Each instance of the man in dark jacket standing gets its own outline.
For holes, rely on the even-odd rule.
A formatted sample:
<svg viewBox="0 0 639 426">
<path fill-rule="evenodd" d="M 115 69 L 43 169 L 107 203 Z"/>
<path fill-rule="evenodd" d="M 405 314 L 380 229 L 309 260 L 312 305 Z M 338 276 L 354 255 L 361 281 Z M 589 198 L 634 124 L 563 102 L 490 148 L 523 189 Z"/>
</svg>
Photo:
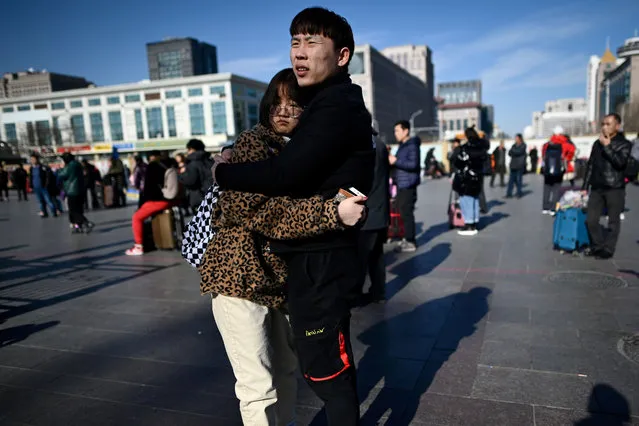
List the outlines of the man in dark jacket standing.
<svg viewBox="0 0 639 426">
<path fill-rule="evenodd" d="M 0 201 L 4 201 L 4 198 L 6 198 L 8 202 L 9 200 L 8 186 L 9 180 L 9 176 L 8 172 L 4 169 L 3 165 L 0 162 Z"/>
<path fill-rule="evenodd" d="M 240 164 L 224 164 L 220 157 L 216 157 L 214 175 L 221 189 L 259 193 L 272 196 L 289 195 L 301 198 L 313 195 L 321 195 L 328 199 L 335 197 L 339 190 L 353 187 L 365 194 L 369 193 L 373 179 L 375 155 L 372 144 L 371 117 L 364 103 L 361 88 L 353 83 L 348 74 L 348 66 L 354 51 L 354 40 L 351 27 L 344 18 L 324 8 L 314 7 L 303 10 L 293 20 L 289 30 L 291 37 L 290 59 L 298 82 L 305 95 L 304 108 L 294 135 L 279 155 L 260 162 Z M 359 294 L 360 270 L 358 251 L 359 232 L 357 228 L 348 228 L 313 238 L 291 241 L 272 241 L 271 250 L 282 256 L 288 265 L 287 291 L 290 320 L 301 371 L 309 386 L 324 403 L 329 426 L 354 426 L 359 424 L 359 402 L 357 394 L 355 364 L 350 339 L 350 308 Z"/>
<path fill-rule="evenodd" d="M 593 145 L 588 163 L 583 189 L 590 189 L 587 216 L 587 225 L 591 240 L 591 249 L 588 253 L 603 259 L 611 258 L 614 254 L 620 230 L 620 216 L 623 210 L 625 202 L 625 173 L 631 149 L 631 144 L 620 131 L 621 119 L 618 114 L 611 114 L 604 117 L 600 137 Z M 605 239 L 599 221 L 605 206 L 608 212 L 608 226 L 610 230 Z"/>
<path fill-rule="evenodd" d="M 394 128 L 395 138 L 400 144 L 395 156 L 391 155 L 389 157 L 390 165 L 396 169 L 395 177 L 398 189 L 396 200 L 400 215 L 404 223 L 405 237 L 397 248 L 398 251 L 405 252 L 412 252 L 416 251 L 416 236 L 414 212 L 417 199 L 417 188 L 420 183 L 420 139 L 417 137 L 410 137 L 410 123 L 404 119 L 396 123 Z"/>
<path fill-rule="evenodd" d="M 505 147 L 503 139 L 497 148 L 492 153 L 494 161 L 494 172 L 491 177 L 490 186 L 491 188 L 494 187 L 495 177 L 496 179 L 497 173 L 500 177 L 500 187 L 505 187 L 506 160 L 506 155 L 507 153 Z"/>
<path fill-rule="evenodd" d="M 17 168 L 13 171 L 12 176 L 12 182 L 18 193 L 18 201 L 21 201 L 24 197 L 24 201 L 28 201 L 27 194 L 27 185 L 28 175 L 22 164 L 19 164 Z"/>
<path fill-rule="evenodd" d="M 48 192 L 50 173 L 49 168 L 41 164 L 39 157 L 35 154 L 30 156 L 31 167 L 29 177 L 29 182 L 33 192 L 39 200 L 40 206 L 40 215 L 43 219 L 49 216 L 47 206 L 48 206 L 51 212 L 54 217 L 59 216 L 56 207 L 52 201 Z"/>
<path fill-rule="evenodd" d="M 371 284 L 367 296 L 367 301 L 376 302 L 385 300 L 386 273 L 383 250 L 383 246 L 386 239 L 390 220 L 390 190 L 389 186 L 390 168 L 388 153 L 388 148 L 382 141 L 376 141 L 376 157 L 374 177 L 372 187 L 367 200 L 368 214 L 366 221 L 360 232 L 360 256 L 362 264 L 362 291 L 367 275 L 370 279 Z"/>
<path fill-rule="evenodd" d="M 521 198 L 523 195 L 522 189 L 523 185 L 523 174 L 526 169 L 527 150 L 521 134 L 517 134 L 515 138 L 515 144 L 510 149 L 508 154 L 511 158 L 510 167 L 510 173 L 508 186 L 506 195 L 507 199 L 512 197 L 513 188 L 516 184 L 517 190 L 517 197 Z"/>
<path fill-rule="evenodd" d="M 186 189 L 188 194 L 188 201 L 191 208 L 195 211 L 202 201 L 204 195 L 212 183 L 211 167 L 213 163 L 208 152 L 205 151 L 205 145 L 201 140 L 195 139 L 190 139 L 186 146 L 188 154 L 186 165 L 181 168 L 179 178 Z"/>
</svg>

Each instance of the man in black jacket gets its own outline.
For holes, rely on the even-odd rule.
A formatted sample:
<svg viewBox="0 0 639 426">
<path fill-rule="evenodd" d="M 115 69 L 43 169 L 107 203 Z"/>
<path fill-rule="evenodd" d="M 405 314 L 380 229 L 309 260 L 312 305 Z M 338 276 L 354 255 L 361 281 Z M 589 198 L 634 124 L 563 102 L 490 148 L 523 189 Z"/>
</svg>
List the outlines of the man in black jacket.
<svg viewBox="0 0 639 426">
<path fill-rule="evenodd" d="M 376 159 L 373 183 L 367 201 L 368 215 L 360 233 L 359 249 L 362 266 L 362 279 L 361 283 L 362 291 L 367 275 L 370 279 L 370 287 L 365 301 L 381 302 L 385 300 L 385 291 L 386 273 L 383 249 L 384 243 L 387 238 L 388 228 L 390 221 L 390 190 L 389 186 L 390 170 L 388 148 L 382 141 L 376 141 Z"/>
<path fill-rule="evenodd" d="M 290 27 L 291 42 L 290 57 L 298 83 L 305 94 L 304 111 L 294 135 L 279 155 L 260 162 L 241 164 L 220 164 L 221 158 L 216 157 L 214 176 L 222 189 L 260 193 L 273 196 L 286 195 L 305 197 L 320 194 L 328 199 L 334 197 L 340 189 L 354 188 L 366 194 L 370 191 L 373 178 L 375 153 L 372 142 L 371 117 L 364 104 L 361 88 L 350 81 L 348 66 L 354 51 L 354 40 L 351 27 L 343 17 L 323 8 L 315 7 L 303 10 L 293 20 Z M 351 426 L 359 424 L 359 403 L 357 395 L 355 366 L 350 340 L 350 309 L 359 293 L 360 271 L 358 253 L 358 228 L 349 228 L 313 238 L 288 242 L 274 241 L 270 248 L 286 260 L 289 270 L 287 290 L 291 325 L 302 374 L 311 388 L 324 402 L 329 425 Z"/>
<path fill-rule="evenodd" d="M 500 187 L 505 187 L 506 160 L 506 155 L 507 153 L 505 147 L 503 139 L 497 148 L 492 153 L 494 161 L 494 171 L 491 177 L 490 184 L 490 188 L 494 187 L 494 184 L 496 176 L 499 175 L 500 179 Z"/>
<path fill-rule="evenodd" d="M 195 212 L 202 201 L 204 195 L 212 183 L 212 178 L 211 171 L 212 161 L 209 153 L 205 151 L 205 145 L 201 140 L 195 139 L 190 139 L 186 146 L 188 154 L 186 165 L 181 168 L 179 178 L 187 190 L 189 205 Z"/>
<path fill-rule="evenodd" d="M 508 198 L 512 198 L 513 187 L 517 186 L 517 197 L 521 198 L 523 194 L 522 192 L 523 182 L 523 174 L 526 168 L 526 162 L 527 154 L 526 145 L 521 134 L 517 134 L 515 138 L 515 143 L 509 150 L 508 154 L 511 158 L 510 167 L 510 173 L 506 196 Z"/>
<path fill-rule="evenodd" d="M 603 259 L 611 258 L 614 254 L 620 230 L 620 216 L 624 208 L 625 196 L 625 172 L 631 149 L 631 144 L 620 131 L 621 119 L 617 113 L 605 116 L 603 120 L 600 138 L 593 145 L 588 163 L 583 189 L 590 189 L 587 217 L 587 225 L 591 241 L 591 249 L 588 253 Z M 608 226 L 610 230 L 605 239 L 599 221 L 605 206 L 608 212 Z"/>
</svg>

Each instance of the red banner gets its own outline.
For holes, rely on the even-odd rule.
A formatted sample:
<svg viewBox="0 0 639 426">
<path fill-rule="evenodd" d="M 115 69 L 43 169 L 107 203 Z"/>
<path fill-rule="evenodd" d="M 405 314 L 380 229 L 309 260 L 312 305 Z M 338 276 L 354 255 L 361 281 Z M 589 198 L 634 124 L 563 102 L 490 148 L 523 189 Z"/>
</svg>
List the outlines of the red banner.
<svg viewBox="0 0 639 426">
<path fill-rule="evenodd" d="M 87 151 L 91 150 L 91 145 L 75 145 L 73 146 L 69 146 L 57 147 L 56 152 L 62 154 L 60 153 L 71 152 Z"/>
</svg>

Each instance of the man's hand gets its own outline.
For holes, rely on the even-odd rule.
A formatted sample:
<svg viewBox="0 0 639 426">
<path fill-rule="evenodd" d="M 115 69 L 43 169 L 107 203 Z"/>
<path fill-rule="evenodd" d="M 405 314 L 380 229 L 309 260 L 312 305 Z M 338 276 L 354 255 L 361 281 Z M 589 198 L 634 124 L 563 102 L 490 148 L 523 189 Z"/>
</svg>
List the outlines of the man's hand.
<svg viewBox="0 0 639 426">
<path fill-rule="evenodd" d="M 390 165 L 394 165 L 396 163 L 397 159 L 397 157 L 391 154 L 389 154 L 389 161 Z"/>
<path fill-rule="evenodd" d="M 338 216 L 343 225 L 350 227 L 354 226 L 359 222 L 365 220 L 366 216 L 366 207 L 364 204 L 368 197 L 358 196 L 354 196 L 341 201 L 338 206 Z"/>
<path fill-rule="evenodd" d="M 599 140 L 600 142 L 604 147 L 610 145 L 611 141 L 611 138 L 608 136 L 602 131 Z"/>
</svg>

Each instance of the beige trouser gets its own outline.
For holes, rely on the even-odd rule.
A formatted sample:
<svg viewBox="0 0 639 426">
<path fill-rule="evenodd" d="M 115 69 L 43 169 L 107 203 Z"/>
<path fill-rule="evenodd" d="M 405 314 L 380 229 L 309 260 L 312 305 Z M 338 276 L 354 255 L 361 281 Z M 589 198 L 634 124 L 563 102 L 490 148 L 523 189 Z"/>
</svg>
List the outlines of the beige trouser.
<svg viewBox="0 0 639 426">
<path fill-rule="evenodd" d="M 225 348 L 233 369 L 236 380 L 235 391 L 240 403 L 240 410 L 244 426 L 285 426 L 294 424 L 297 389 L 296 371 L 297 367 L 297 360 L 293 347 L 293 339 L 288 319 L 282 311 L 264 306 L 242 299 L 218 295 L 212 298 L 212 309 L 215 321 L 224 342 Z"/>
</svg>

